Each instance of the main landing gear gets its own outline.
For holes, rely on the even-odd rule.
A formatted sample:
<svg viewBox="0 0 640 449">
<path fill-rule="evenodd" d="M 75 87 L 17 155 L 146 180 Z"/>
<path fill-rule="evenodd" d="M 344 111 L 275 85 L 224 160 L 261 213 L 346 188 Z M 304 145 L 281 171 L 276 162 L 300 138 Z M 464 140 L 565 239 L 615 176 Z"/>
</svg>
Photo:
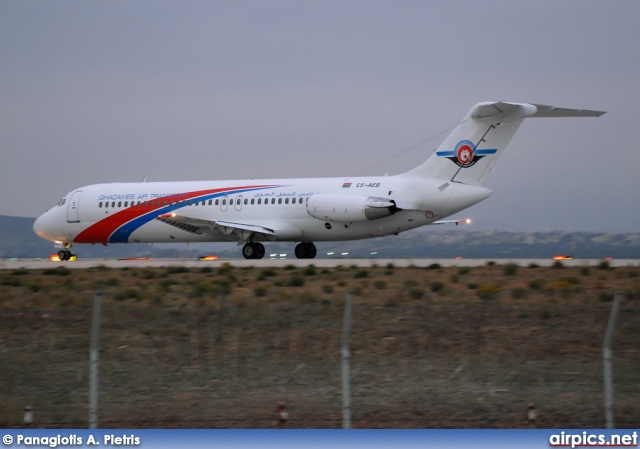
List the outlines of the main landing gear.
<svg viewBox="0 0 640 449">
<path fill-rule="evenodd" d="M 242 251 L 243 256 L 247 259 L 262 259 L 265 254 L 265 246 L 258 242 L 248 242 L 243 246 Z"/>
<path fill-rule="evenodd" d="M 313 243 L 309 242 L 307 243 L 303 242 L 298 244 L 295 248 L 295 254 L 298 259 L 312 259 L 316 257 L 317 253 L 317 248 Z"/>
<path fill-rule="evenodd" d="M 265 254 L 265 246 L 258 242 L 247 242 L 242 249 L 242 253 L 245 259 L 262 259 Z M 303 242 L 298 244 L 295 248 L 295 256 L 299 259 L 312 259 L 316 257 L 317 253 L 317 249 L 315 245 L 309 242 L 307 243 Z"/>
</svg>

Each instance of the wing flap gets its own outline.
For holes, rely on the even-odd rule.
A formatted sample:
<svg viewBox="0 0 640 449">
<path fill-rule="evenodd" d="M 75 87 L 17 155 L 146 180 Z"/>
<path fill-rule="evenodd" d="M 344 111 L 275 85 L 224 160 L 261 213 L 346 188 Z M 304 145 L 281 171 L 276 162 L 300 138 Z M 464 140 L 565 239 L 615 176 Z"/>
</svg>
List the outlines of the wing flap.
<svg viewBox="0 0 640 449">
<path fill-rule="evenodd" d="M 208 220 L 199 218 L 184 216 L 173 213 L 160 215 L 156 218 L 162 222 L 188 232 L 200 235 L 208 231 L 218 230 L 224 234 L 230 236 L 234 233 L 240 240 L 249 240 L 253 234 L 262 234 L 267 238 L 275 238 L 275 230 L 261 226 L 252 224 L 231 222 L 216 220 Z"/>
</svg>

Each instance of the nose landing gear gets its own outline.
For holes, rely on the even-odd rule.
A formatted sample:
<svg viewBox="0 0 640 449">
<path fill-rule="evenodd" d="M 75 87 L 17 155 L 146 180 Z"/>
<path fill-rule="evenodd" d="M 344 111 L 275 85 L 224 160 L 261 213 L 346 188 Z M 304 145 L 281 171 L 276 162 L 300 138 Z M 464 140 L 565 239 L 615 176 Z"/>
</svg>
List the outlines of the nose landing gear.
<svg viewBox="0 0 640 449">
<path fill-rule="evenodd" d="M 73 255 L 70 250 L 62 250 L 58 252 L 58 258 L 62 261 L 66 261 L 70 260 Z"/>
<path fill-rule="evenodd" d="M 62 244 L 63 249 L 58 252 L 58 257 L 60 261 L 66 261 L 70 260 L 73 255 L 70 250 L 70 249 L 72 245 L 73 244 L 64 242 Z"/>
</svg>

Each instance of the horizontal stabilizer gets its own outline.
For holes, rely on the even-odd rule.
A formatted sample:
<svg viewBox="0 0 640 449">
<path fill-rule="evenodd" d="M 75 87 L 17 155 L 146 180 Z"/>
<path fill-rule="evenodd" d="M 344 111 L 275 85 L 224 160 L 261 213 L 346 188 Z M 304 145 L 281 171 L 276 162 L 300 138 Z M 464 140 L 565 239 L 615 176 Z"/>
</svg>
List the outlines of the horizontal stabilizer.
<svg viewBox="0 0 640 449">
<path fill-rule="evenodd" d="M 457 220 L 442 220 L 431 223 L 431 225 L 448 224 L 455 224 L 456 226 L 462 223 L 463 224 L 469 224 L 471 223 L 471 219 L 461 219 Z"/>
<path fill-rule="evenodd" d="M 562 108 L 546 105 L 533 104 L 538 111 L 530 117 L 548 117 L 552 118 L 559 117 L 599 117 L 607 112 L 605 111 L 601 111 L 581 109 L 574 109 Z"/>
</svg>

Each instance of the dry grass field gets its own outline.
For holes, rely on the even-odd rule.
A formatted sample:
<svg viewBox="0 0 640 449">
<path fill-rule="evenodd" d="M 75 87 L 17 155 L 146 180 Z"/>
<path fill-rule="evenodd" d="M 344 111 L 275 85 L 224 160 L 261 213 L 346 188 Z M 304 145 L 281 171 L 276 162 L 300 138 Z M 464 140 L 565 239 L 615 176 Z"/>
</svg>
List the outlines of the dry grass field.
<svg viewBox="0 0 640 449">
<path fill-rule="evenodd" d="M 275 428 L 278 402 L 286 403 L 290 418 L 289 428 L 341 428 L 340 343 L 345 296 L 350 290 L 354 295 L 351 378 L 353 427 L 367 428 L 435 428 L 604 427 L 602 345 L 614 292 L 624 294 L 613 344 L 615 419 L 616 427 L 639 427 L 640 419 L 640 267 L 608 268 L 605 263 L 592 267 L 527 267 L 510 264 L 468 268 L 336 267 L 239 268 L 227 265 L 189 269 L 183 267 L 67 269 L 63 266 L 42 270 L 0 270 L 0 427 L 21 427 L 24 406 L 33 406 L 36 427 L 86 427 L 88 414 L 89 341 L 94 293 L 102 292 L 99 427 L 150 428 Z M 525 412 L 530 403 L 537 409 L 537 421 L 529 423 Z"/>
</svg>

